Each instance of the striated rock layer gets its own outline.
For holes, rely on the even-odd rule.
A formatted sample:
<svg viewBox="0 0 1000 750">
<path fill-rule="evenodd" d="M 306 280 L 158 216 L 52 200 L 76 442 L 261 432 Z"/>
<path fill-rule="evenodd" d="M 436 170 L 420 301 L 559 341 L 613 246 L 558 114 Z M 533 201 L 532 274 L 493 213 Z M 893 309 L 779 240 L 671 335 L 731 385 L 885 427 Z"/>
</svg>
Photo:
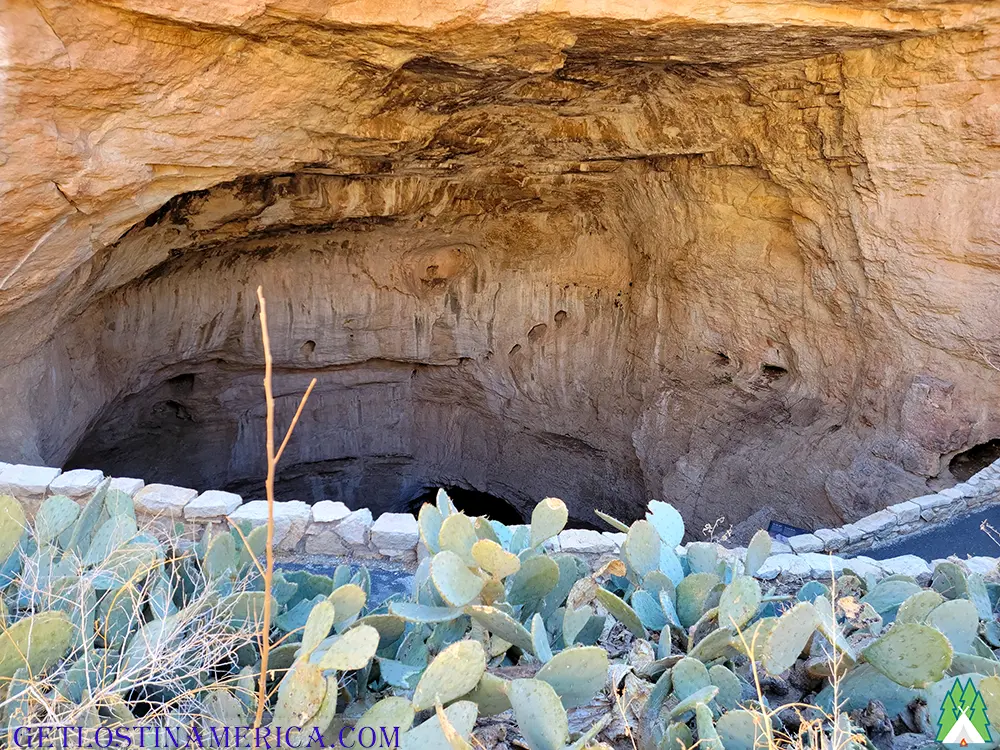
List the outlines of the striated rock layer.
<svg viewBox="0 0 1000 750">
<path fill-rule="evenodd" d="M 1000 6 L 990 2 L 849 1 L 469 2 L 334 3 L 330 0 L 8 0 L 2 12 L 0 106 L 0 460 L 90 467 L 203 489 L 226 487 L 252 495 L 263 473 L 261 358 L 254 288 L 263 283 L 268 296 L 283 424 L 311 376 L 320 381 L 283 461 L 282 498 L 402 510 L 433 485 L 482 491 L 522 511 L 547 494 L 562 496 L 579 523 L 597 506 L 629 519 L 653 496 L 677 504 L 693 528 L 723 517 L 833 526 L 951 481 L 951 459 L 1000 437 L 1000 341 Z"/>
</svg>

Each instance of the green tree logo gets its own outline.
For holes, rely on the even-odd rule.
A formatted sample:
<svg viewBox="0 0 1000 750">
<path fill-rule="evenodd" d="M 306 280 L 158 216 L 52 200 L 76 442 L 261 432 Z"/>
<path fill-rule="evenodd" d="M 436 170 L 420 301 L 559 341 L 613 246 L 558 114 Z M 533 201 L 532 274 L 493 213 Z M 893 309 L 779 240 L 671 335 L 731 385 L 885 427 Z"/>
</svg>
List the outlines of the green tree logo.
<svg viewBox="0 0 1000 750">
<path fill-rule="evenodd" d="M 963 687 L 957 678 L 942 703 L 936 740 L 944 744 L 952 744 L 965 747 L 971 744 L 992 742 L 990 723 L 982 696 L 970 678 Z"/>
</svg>

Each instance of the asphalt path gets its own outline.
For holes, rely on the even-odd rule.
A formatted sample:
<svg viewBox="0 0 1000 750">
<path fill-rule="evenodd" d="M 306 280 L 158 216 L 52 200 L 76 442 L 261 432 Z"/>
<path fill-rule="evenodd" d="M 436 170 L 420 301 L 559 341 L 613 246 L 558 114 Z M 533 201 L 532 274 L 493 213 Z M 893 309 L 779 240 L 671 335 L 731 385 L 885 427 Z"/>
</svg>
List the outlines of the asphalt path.
<svg viewBox="0 0 1000 750">
<path fill-rule="evenodd" d="M 876 559 L 882 559 L 911 554 L 929 561 L 955 555 L 961 558 L 969 556 L 1000 557 L 1000 546 L 980 527 L 984 520 L 1000 531 L 1000 505 L 981 509 L 951 520 L 944 524 L 900 539 L 887 545 L 854 553 Z M 1000 534 L 994 534 L 994 538 L 1000 539 Z"/>
</svg>

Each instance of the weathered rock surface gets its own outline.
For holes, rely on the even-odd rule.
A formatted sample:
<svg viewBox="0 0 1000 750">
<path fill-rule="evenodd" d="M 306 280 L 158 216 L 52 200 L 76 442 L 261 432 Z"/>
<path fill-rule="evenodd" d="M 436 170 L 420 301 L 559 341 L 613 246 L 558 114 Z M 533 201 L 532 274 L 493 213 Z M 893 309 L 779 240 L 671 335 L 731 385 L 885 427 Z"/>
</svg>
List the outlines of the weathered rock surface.
<svg viewBox="0 0 1000 750">
<path fill-rule="evenodd" d="M 656 496 L 676 504 L 695 529 L 724 515 L 731 524 L 768 505 L 801 526 L 833 526 L 948 483 L 951 457 L 1000 435 L 997 323 L 1000 302 L 1000 6 L 989 2 L 729 2 L 399 3 L 11 0 L 1 11 L 6 53 L 0 130 L 0 461 L 84 467 L 198 488 L 259 494 L 264 451 L 255 286 L 264 284 L 269 300 L 280 424 L 287 424 L 309 377 L 320 381 L 286 454 L 278 484 L 282 499 L 402 510 L 428 487 L 451 484 L 494 494 L 522 510 L 553 494 L 589 523 L 593 506 L 627 518 Z"/>
</svg>

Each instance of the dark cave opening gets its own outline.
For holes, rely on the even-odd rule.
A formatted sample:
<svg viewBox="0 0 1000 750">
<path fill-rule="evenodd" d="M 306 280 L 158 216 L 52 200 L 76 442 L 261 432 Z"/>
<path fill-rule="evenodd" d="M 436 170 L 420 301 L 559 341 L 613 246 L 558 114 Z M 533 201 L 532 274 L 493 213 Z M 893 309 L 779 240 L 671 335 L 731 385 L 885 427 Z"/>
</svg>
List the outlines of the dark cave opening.
<svg viewBox="0 0 1000 750">
<path fill-rule="evenodd" d="M 483 516 L 507 525 L 516 525 L 528 522 L 513 505 L 501 497 L 474 489 L 470 489 L 452 485 L 442 487 L 448 494 L 457 509 L 472 517 Z M 428 487 L 412 501 L 409 511 L 416 514 L 424 503 L 435 504 L 438 487 Z"/>
<path fill-rule="evenodd" d="M 949 468 L 953 476 L 960 481 L 965 481 L 1000 458 L 1000 437 L 977 445 L 954 456 L 949 463 Z"/>
</svg>

